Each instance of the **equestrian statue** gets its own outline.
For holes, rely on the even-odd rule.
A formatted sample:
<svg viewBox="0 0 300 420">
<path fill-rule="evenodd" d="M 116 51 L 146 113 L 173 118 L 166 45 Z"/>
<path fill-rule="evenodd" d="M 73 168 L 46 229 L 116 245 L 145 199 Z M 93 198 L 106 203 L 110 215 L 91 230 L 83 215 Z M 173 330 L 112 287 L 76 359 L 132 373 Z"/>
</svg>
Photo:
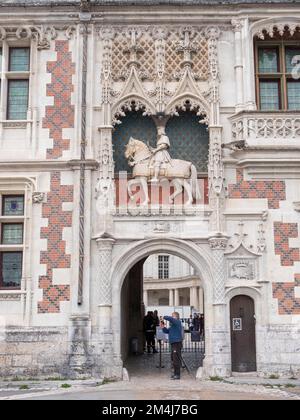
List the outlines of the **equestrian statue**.
<svg viewBox="0 0 300 420">
<path fill-rule="evenodd" d="M 148 182 L 156 184 L 165 179 L 171 181 L 175 189 L 174 193 L 169 197 L 169 203 L 173 204 L 176 197 L 186 191 L 188 198 L 185 205 L 192 205 L 194 201 L 201 199 L 201 193 L 198 183 L 196 167 L 190 162 L 176 159 L 172 159 L 169 153 L 170 141 L 163 128 L 158 128 L 158 134 L 157 147 L 153 148 L 142 141 L 131 137 L 126 147 L 125 156 L 128 161 L 129 166 L 133 168 L 133 179 L 128 182 L 128 192 L 129 196 L 133 201 L 134 197 L 132 190 L 132 186 L 141 185 L 146 200 L 140 205 L 146 205 L 150 202 L 148 190 Z"/>
</svg>

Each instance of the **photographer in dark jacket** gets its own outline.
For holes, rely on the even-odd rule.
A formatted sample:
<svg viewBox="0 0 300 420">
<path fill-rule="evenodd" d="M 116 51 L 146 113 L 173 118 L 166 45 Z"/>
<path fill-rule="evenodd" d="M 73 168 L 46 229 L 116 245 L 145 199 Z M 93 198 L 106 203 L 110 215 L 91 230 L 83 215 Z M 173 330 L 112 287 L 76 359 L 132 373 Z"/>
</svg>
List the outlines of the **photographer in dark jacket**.
<svg viewBox="0 0 300 420">
<path fill-rule="evenodd" d="M 182 359 L 181 353 L 182 349 L 183 333 L 183 329 L 179 314 L 177 312 L 173 312 L 172 317 L 166 316 L 163 318 L 170 323 L 170 328 L 163 328 L 163 332 L 169 335 L 169 342 L 171 345 L 171 356 L 174 369 L 174 373 L 170 379 L 176 380 L 180 380 L 180 374 Z"/>
</svg>

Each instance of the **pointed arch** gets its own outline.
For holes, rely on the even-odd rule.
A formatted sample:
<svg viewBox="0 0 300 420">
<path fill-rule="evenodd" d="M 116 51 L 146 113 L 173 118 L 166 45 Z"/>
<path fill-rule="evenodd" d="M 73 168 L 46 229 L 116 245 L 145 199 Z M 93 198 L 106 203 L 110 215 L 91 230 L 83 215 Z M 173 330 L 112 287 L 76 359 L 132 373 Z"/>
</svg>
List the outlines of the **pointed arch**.
<svg viewBox="0 0 300 420">
<path fill-rule="evenodd" d="M 120 98 L 116 104 L 112 108 L 112 125 L 121 124 L 120 118 L 125 116 L 126 112 L 135 111 L 141 111 L 144 116 L 156 115 L 156 110 L 154 105 L 150 101 L 144 97 L 138 94 L 132 93 L 134 94 L 129 94 Z"/>
<path fill-rule="evenodd" d="M 186 92 L 179 95 L 173 98 L 167 106 L 166 109 L 166 114 L 173 116 L 178 116 L 180 110 L 184 111 L 188 110 L 196 112 L 197 115 L 203 118 L 199 121 L 207 124 L 209 123 L 210 113 L 210 106 L 208 102 L 204 98 L 190 92 Z"/>
</svg>

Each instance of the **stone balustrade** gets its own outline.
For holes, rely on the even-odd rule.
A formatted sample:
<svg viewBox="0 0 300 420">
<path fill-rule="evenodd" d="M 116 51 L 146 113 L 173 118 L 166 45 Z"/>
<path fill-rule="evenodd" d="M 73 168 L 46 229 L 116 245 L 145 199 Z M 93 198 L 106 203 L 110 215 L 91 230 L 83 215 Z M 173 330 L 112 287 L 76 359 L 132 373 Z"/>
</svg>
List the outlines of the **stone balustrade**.
<svg viewBox="0 0 300 420">
<path fill-rule="evenodd" d="M 263 112 L 254 111 L 250 112 L 241 112 L 232 117 L 231 116 L 232 128 L 232 142 L 245 141 L 250 145 L 255 145 L 255 143 L 261 145 L 263 141 L 268 144 L 270 141 L 273 142 L 287 144 L 296 144 L 296 140 L 300 140 L 300 117 L 298 112 Z"/>
</svg>

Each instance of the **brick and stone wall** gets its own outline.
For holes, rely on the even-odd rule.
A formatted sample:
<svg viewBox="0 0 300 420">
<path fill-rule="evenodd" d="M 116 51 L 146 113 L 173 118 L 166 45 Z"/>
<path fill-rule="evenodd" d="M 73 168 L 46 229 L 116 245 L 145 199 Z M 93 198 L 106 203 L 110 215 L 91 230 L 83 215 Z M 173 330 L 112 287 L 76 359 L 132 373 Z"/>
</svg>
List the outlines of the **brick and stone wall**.
<svg viewBox="0 0 300 420">
<path fill-rule="evenodd" d="M 280 201 L 286 200 L 285 181 L 264 181 L 266 180 L 252 181 L 253 180 L 248 181 L 244 179 L 244 174 L 243 169 L 238 169 L 236 172 L 237 180 L 236 184 L 229 185 L 229 199 L 268 199 L 268 209 L 279 209 Z"/>
</svg>

